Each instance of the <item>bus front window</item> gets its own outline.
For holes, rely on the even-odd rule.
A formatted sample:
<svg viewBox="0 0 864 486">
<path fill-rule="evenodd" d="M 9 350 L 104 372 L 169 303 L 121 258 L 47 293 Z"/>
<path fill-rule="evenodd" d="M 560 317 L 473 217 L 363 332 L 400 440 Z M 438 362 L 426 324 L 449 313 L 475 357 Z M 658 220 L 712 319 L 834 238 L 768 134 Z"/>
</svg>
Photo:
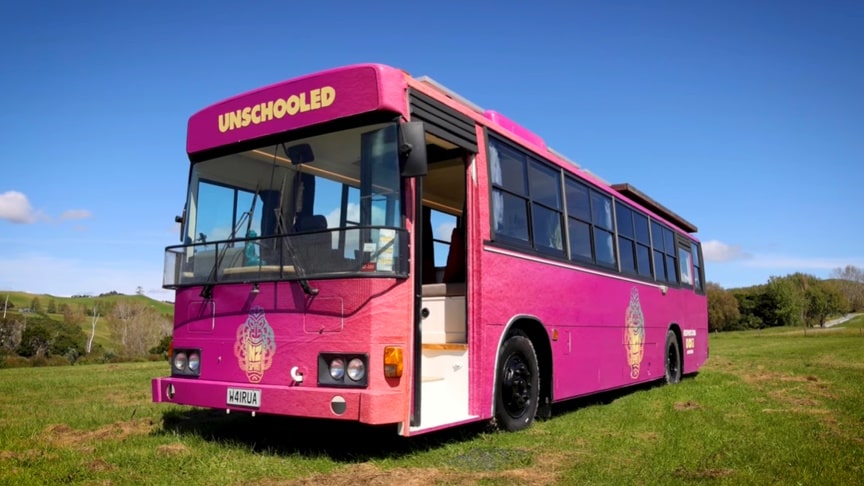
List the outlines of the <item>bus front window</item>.
<svg viewBox="0 0 864 486">
<path fill-rule="evenodd" d="M 196 163 L 192 168 L 187 206 L 184 245 L 167 248 L 164 286 L 170 288 L 235 281 L 265 281 L 367 276 L 407 276 L 407 233 L 403 225 L 402 191 L 397 144 L 397 124 L 386 124 L 357 128 L 271 145 Z"/>
</svg>

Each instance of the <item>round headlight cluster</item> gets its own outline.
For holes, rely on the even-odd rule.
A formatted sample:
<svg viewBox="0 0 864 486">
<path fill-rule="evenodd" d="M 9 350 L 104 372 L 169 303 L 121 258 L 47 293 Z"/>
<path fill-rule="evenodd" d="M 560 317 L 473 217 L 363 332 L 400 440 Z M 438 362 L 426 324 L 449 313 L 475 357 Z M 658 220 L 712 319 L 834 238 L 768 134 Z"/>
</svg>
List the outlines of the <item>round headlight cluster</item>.
<svg viewBox="0 0 864 486">
<path fill-rule="evenodd" d="M 191 375 L 198 376 L 200 372 L 201 364 L 200 350 L 183 349 L 185 350 L 175 350 L 175 354 L 173 356 L 172 365 L 174 373 L 185 375 Z"/>
<path fill-rule="evenodd" d="M 348 378 L 353 381 L 362 381 L 365 377 L 366 372 L 364 360 L 358 358 L 354 358 L 349 361 L 346 367 L 345 359 L 339 357 L 331 360 L 329 364 L 329 375 L 335 380 L 342 381 L 347 374 Z"/>
</svg>

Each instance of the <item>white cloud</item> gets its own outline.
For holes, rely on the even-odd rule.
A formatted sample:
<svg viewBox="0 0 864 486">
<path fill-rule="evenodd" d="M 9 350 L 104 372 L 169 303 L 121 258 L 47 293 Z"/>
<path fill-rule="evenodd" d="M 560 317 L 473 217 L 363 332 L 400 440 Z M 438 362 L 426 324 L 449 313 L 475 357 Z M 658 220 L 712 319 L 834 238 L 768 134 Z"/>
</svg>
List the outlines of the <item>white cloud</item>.
<svg viewBox="0 0 864 486">
<path fill-rule="evenodd" d="M 14 223 L 29 224 L 36 222 L 40 218 L 40 213 L 34 211 L 26 195 L 16 191 L 8 191 L 0 195 L 0 219 Z"/>
<path fill-rule="evenodd" d="M 452 232 L 456 225 L 452 222 L 445 222 L 436 227 L 433 232 L 435 238 L 440 240 L 449 241 L 451 237 Z"/>
<path fill-rule="evenodd" d="M 702 243 L 703 257 L 708 262 L 726 262 L 738 260 L 752 259 L 752 255 L 743 251 L 739 245 L 729 245 L 717 240 L 711 240 Z"/>
<path fill-rule="evenodd" d="M 88 210 L 80 209 L 74 209 L 72 210 L 68 210 L 63 212 L 60 217 L 60 220 L 64 221 L 69 220 L 73 220 L 86 219 L 92 217 L 92 213 Z"/>
<path fill-rule="evenodd" d="M 27 196 L 21 192 L 15 191 L 8 191 L 0 195 L 0 220 L 5 220 L 13 223 L 26 224 L 31 224 L 40 221 L 48 222 L 52 219 L 41 211 L 34 210 Z M 64 211 L 60 216 L 59 221 L 65 221 L 78 220 L 91 218 L 92 214 L 89 210 L 81 209 L 72 209 Z"/>
</svg>

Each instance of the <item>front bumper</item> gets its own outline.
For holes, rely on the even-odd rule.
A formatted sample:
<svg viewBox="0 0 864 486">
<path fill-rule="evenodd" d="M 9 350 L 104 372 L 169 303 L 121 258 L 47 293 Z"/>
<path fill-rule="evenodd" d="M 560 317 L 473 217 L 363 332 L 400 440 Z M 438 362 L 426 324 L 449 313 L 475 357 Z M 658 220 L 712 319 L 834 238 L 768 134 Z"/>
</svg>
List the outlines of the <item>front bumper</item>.
<svg viewBox="0 0 864 486">
<path fill-rule="evenodd" d="M 398 391 L 371 391 L 367 389 L 329 388 L 302 386 L 280 386 L 203 380 L 173 377 L 161 377 L 152 379 L 152 401 L 209 408 L 301 417 L 348 420 L 371 424 L 384 424 L 405 422 L 407 413 L 406 398 Z M 229 405 L 227 400 L 229 389 L 258 390 L 260 399 L 256 406 Z"/>
</svg>

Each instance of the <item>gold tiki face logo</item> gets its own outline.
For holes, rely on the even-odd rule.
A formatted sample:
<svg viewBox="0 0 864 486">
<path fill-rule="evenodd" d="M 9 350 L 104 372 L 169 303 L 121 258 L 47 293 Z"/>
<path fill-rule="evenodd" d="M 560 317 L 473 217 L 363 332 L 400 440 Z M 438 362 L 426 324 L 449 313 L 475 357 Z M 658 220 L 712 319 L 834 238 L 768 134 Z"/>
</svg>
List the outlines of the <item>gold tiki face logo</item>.
<svg viewBox="0 0 864 486">
<path fill-rule="evenodd" d="M 627 357 L 630 368 L 630 377 L 634 379 L 639 377 L 641 362 L 643 358 L 645 335 L 645 329 L 644 318 L 639 299 L 638 290 L 634 287 L 631 291 L 630 300 L 625 317 L 625 343 L 627 351 Z"/>
<path fill-rule="evenodd" d="M 256 383 L 261 381 L 266 370 L 270 368 L 276 347 L 273 329 L 266 320 L 263 310 L 259 307 L 255 307 L 250 312 L 244 324 L 238 327 L 234 350 L 239 366 L 245 372 L 249 382 Z"/>
</svg>

